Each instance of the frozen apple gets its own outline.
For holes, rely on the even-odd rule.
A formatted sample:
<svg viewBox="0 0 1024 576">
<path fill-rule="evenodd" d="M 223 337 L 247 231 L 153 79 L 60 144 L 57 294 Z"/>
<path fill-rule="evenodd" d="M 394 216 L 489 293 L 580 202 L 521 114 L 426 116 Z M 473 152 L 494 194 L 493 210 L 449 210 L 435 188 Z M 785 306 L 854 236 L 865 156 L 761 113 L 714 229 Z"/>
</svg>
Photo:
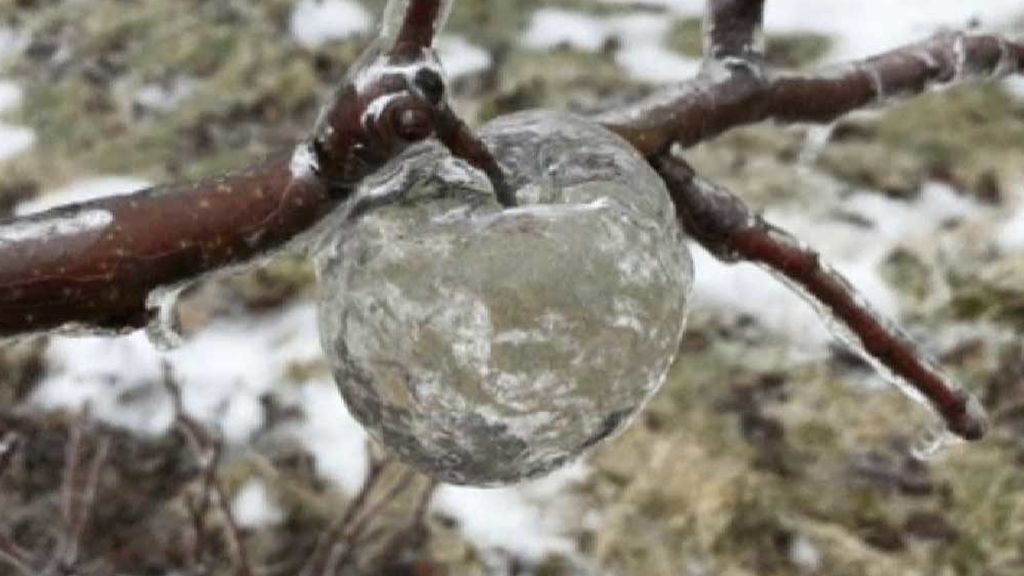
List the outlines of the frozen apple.
<svg viewBox="0 0 1024 576">
<path fill-rule="evenodd" d="M 498 119 L 480 133 L 508 174 L 519 206 L 503 210 L 486 181 L 436 147 L 411 151 L 397 163 L 401 190 L 363 189 L 359 202 L 376 207 L 349 214 L 320 255 L 321 290 L 320 321 L 323 345 L 349 409 L 374 437 L 407 462 L 442 481 L 461 484 L 496 485 L 531 478 L 556 469 L 622 428 L 662 383 L 679 347 L 693 267 L 662 180 L 630 145 L 605 129 L 571 115 L 532 111 Z"/>
</svg>

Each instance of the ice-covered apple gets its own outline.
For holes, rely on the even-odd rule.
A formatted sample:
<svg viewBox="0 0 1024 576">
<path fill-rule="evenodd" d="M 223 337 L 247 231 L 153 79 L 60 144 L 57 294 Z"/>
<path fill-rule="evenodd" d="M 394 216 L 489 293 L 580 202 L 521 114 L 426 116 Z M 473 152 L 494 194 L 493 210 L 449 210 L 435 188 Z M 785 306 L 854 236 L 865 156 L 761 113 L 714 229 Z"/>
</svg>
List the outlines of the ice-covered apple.
<svg viewBox="0 0 1024 576">
<path fill-rule="evenodd" d="M 613 134 L 585 120 L 566 114 L 532 112 L 503 117 L 485 126 L 480 133 L 505 170 L 516 193 L 517 208 L 501 208 L 486 179 L 450 157 L 440 146 L 414 148 L 392 165 L 391 187 L 364 187 L 343 227 L 339 225 L 320 254 L 322 342 L 349 410 L 375 438 L 408 463 L 441 480 L 458 484 L 496 485 L 534 477 L 556 469 L 622 428 L 663 382 L 679 346 L 692 279 L 692 265 L 668 195 L 660 178 L 631 146 Z"/>
</svg>

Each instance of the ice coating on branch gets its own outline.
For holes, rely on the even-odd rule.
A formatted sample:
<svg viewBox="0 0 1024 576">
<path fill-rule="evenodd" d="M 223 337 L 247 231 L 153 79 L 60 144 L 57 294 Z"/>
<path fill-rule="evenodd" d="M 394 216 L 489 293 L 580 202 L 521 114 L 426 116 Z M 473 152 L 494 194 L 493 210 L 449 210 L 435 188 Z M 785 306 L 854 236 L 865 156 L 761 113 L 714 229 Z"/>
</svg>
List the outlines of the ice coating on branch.
<svg viewBox="0 0 1024 576">
<path fill-rule="evenodd" d="M 488 125 L 480 133 L 513 180 L 519 207 L 502 211 L 485 177 L 435 146 L 419 147 L 400 160 L 392 176 L 402 185 L 363 189 L 352 212 L 319 254 L 321 282 L 320 322 L 323 345 L 349 409 L 371 434 L 411 464 L 441 480 L 458 484 L 493 485 L 539 476 L 564 464 L 620 429 L 662 383 L 679 346 L 692 279 L 692 265 L 663 182 L 630 146 L 600 127 L 568 115 L 534 112 L 503 118 Z M 383 208 L 372 198 L 390 197 Z"/>
<path fill-rule="evenodd" d="M 922 459 L 936 457 L 949 447 L 961 441 L 948 427 L 938 409 L 916 386 L 901 375 L 896 373 L 877 356 L 868 350 L 863 340 L 840 318 L 828 307 L 801 285 L 772 268 L 765 266 L 765 270 L 802 297 L 816 312 L 832 335 L 871 366 L 875 371 L 910 399 L 927 408 L 932 419 L 924 431 L 919 434 L 914 447 L 914 455 Z M 987 419 L 984 409 L 976 397 L 968 393 L 959 382 L 935 363 L 930 356 L 921 352 L 918 344 L 903 330 L 877 312 L 841 274 L 826 263 L 819 261 L 817 265 L 825 275 L 845 287 L 844 292 L 857 295 L 857 305 L 903 345 L 918 352 L 914 355 L 931 372 L 939 376 L 945 386 L 965 400 L 965 408 L 969 421 L 983 424 Z M 801 246 L 804 251 L 811 251 L 808 247 L 779 229 L 773 229 L 772 233 L 783 242 L 795 246 Z"/>
<path fill-rule="evenodd" d="M 58 216 L 37 219 L 29 218 L 9 223 L 0 227 L 0 243 L 16 243 L 29 241 L 33 242 L 61 236 L 79 236 L 86 235 L 95 236 L 108 227 L 113 221 L 113 216 L 109 211 L 101 209 L 75 209 Z"/>
</svg>

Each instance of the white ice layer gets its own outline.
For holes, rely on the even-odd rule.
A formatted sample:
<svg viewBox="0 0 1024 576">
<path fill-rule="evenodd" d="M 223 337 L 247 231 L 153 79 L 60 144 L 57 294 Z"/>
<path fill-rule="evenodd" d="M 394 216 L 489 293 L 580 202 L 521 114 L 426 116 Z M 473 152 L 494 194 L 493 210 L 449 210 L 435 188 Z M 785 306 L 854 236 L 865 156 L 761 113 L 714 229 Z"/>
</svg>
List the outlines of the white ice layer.
<svg viewBox="0 0 1024 576">
<path fill-rule="evenodd" d="M 112 196 L 127 194 L 152 186 L 149 182 L 139 178 L 123 176 L 109 176 L 80 181 L 63 188 L 44 193 L 38 198 L 18 205 L 15 212 L 18 216 L 23 216 L 38 213 L 59 206 L 71 203 L 77 203 Z"/>
</svg>

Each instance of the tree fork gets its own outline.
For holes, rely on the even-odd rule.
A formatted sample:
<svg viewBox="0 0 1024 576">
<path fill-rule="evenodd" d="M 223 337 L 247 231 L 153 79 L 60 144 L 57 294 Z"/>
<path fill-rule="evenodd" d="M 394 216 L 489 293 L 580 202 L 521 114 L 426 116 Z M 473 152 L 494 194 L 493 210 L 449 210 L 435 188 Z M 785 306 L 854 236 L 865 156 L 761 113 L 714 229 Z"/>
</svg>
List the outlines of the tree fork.
<svg viewBox="0 0 1024 576">
<path fill-rule="evenodd" d="M 509 205 L 511 196 L 497 163 L 480 141 L 446 104 L 443 81 L 426 58 L 444 13 L 442 0 L 408 0 L 400 28 L 373 62 L 381 62 L 385 72 L 366 78 L 356 70 L 337 91 L 325 109 L 310 140 L 299 144 L 293 153 L 275 156 L 240 172 L 192 182 L 162 186 L 125 195 L 61 207 L 35 215 L 0 221 L 0 337 L 65 328 L 121 332 L 145 326 L 154 314 L 150 301 L 153 291 L 186 282 L 209 272 L 242 263 L 282 246 L 309 229 L 336 206 L 349 199 L 362 180 L 415 142 L 436 135 L 454 154 L 487 172 L 501 201 Z M 423 64 L 412 77 L 407 72 L 409 63 Z"/>
</svg>

